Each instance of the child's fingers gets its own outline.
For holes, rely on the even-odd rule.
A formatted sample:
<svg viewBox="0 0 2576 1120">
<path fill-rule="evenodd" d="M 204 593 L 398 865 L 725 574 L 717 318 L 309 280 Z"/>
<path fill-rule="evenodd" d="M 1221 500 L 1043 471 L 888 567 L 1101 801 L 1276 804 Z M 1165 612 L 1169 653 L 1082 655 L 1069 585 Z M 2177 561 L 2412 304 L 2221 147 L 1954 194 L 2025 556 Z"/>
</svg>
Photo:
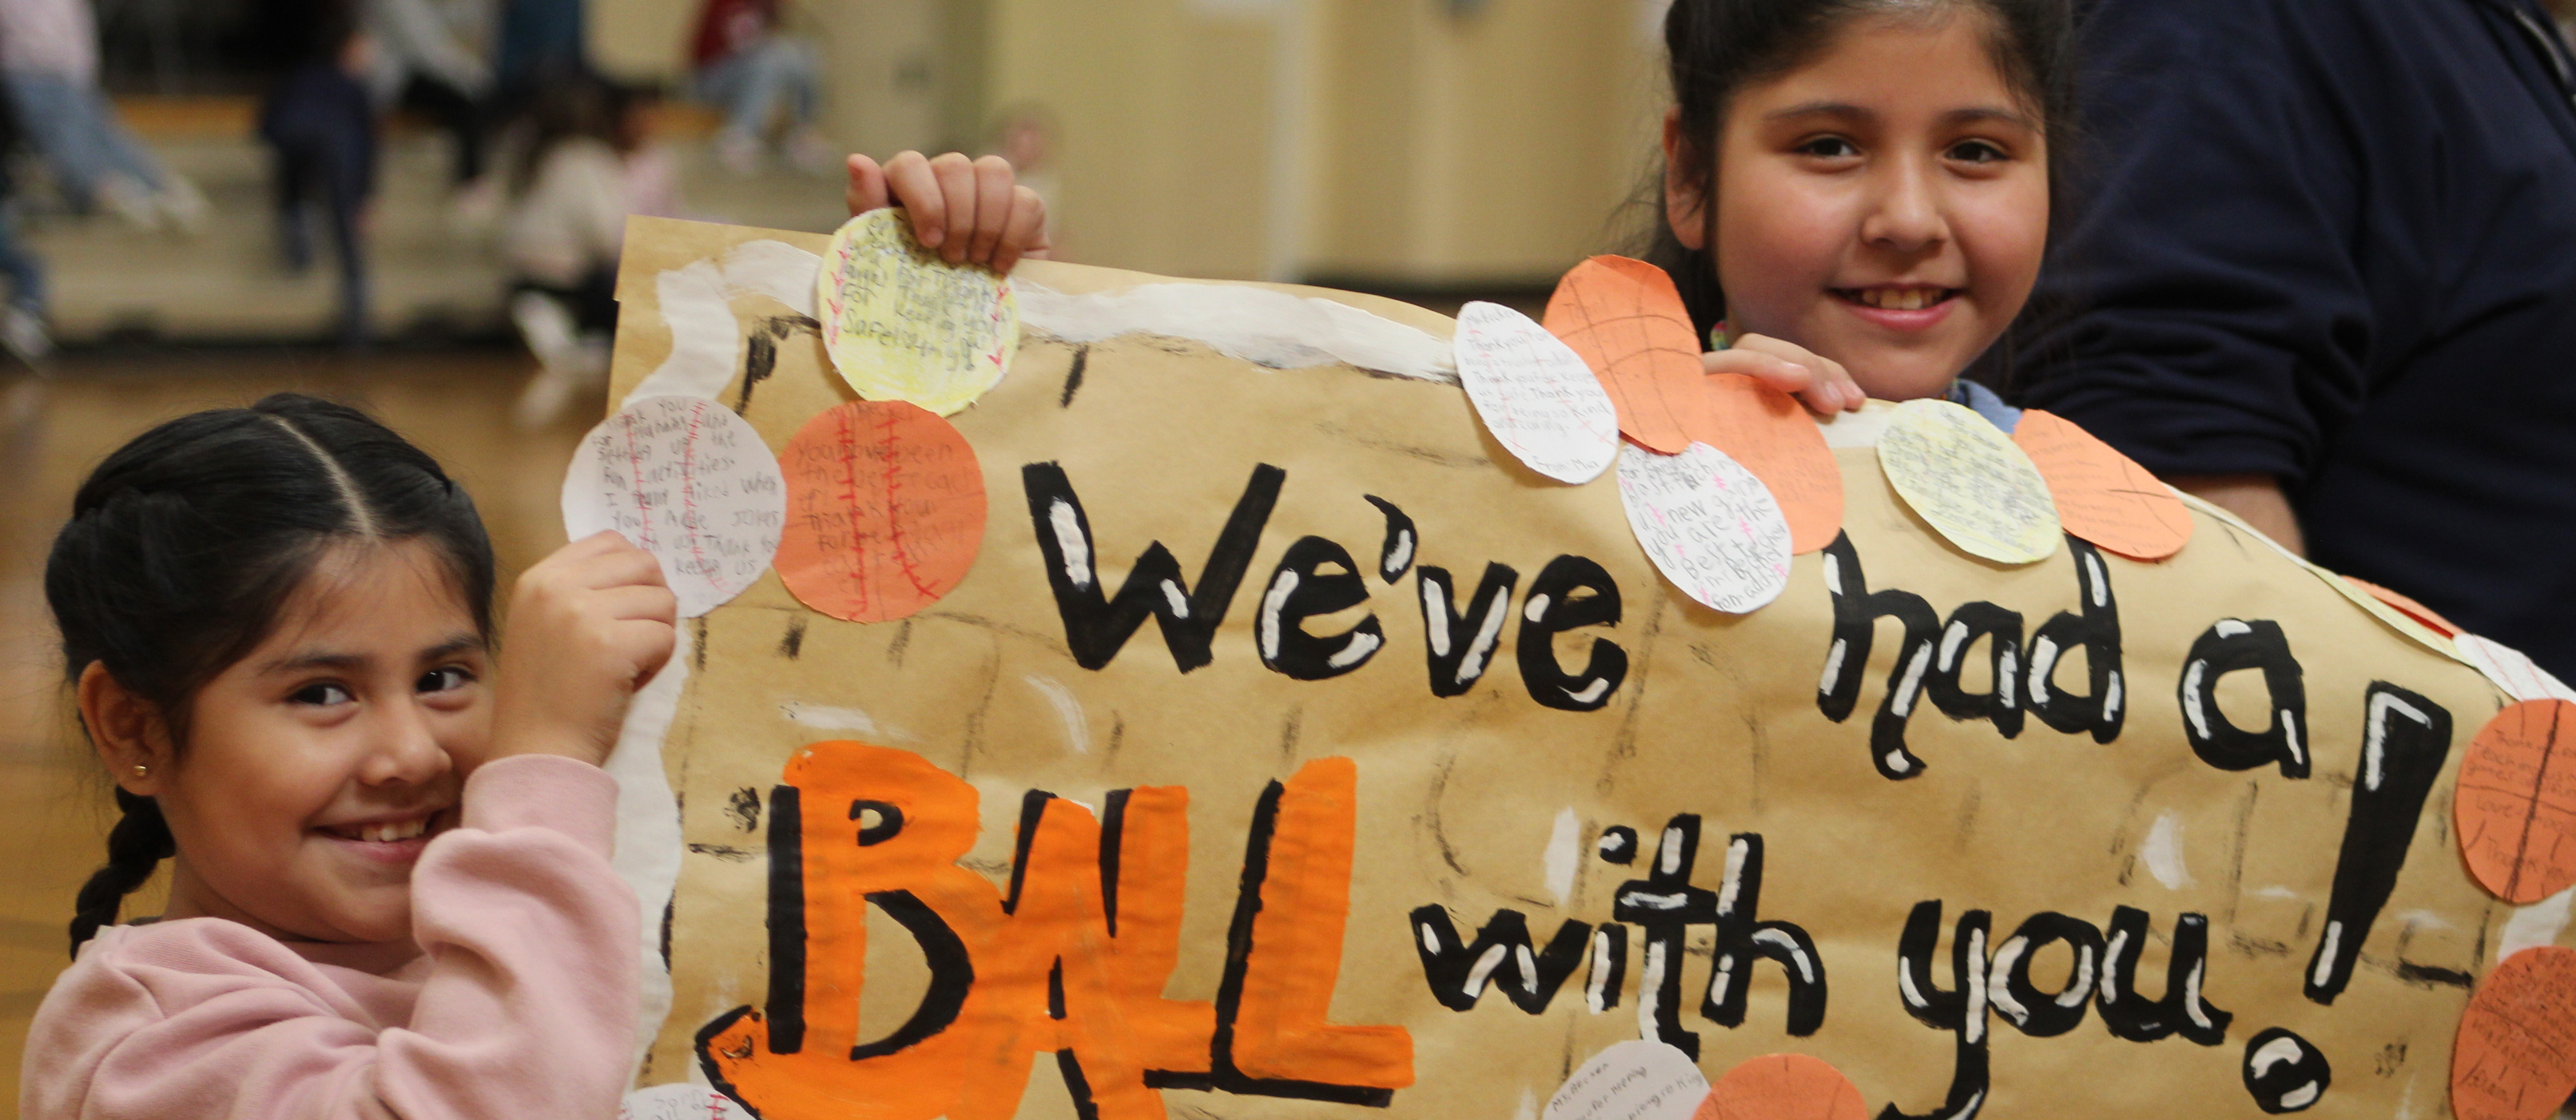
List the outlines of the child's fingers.
<svg viewBox="0 0 2576 1120">
<path fill-rule="evenodd" d="M 639 687 L 659 671 L 668 660 L 676 646 L 676 627 L 671 622 L 656 621 L 625 621 L 617 623 L 611 639 L 635 669 L 631 687 Z"/>
<path fill-rule="evenodd" d="M 620 621 L 657 621 L 667 625 L 675 625 L 677 620 L 677 597 L 666 588 L 656 585 L 631 584 L 597 591 L 594 597 L 599 609 L 609 618 Z"/>
<path fill-rule="evenodd" d="M 944 259 L 953 264 L 963 262 L 971 246 L 978 206 L 977 176 L 974 163 L 962 154 L 950 152 L 928 161 L 944 202 L 945 218 L 939 241 L 934 242 L 925 237 L 924 244 L 937 247 Z"/>
<path fill-rule="evenodd" d="M 1003 239 L 1015 207 L 1014 174 L 1008 161 L 998 156 L 985 156 L 972 162 L 977 199 L 971 245 L 966 255 L 968 260 L 989 265 L 996 264 L 996 249 Z"/>
<path fill-rule="evenodd" d="M 1012 190 L 1008 221 L 1003 231 L 991 265 L 996 271 L 1007 274 L 1021 257 L 1044 257 L 1048 249 L 1045 239 L 1046 214 L 1043 199 L 1027 186 L 1016 186 Z"/>
<path fill-rule="evenodd" d="M 926 247 L 937 247 L 944 236 L 947 220 L 947 207 L 930 160 L 915 151 L 905 151 L 887 161 L 883 168 L 890 205 L 902 206 L 909 212 L 916 239 Z"/>
<path fill-rule="evenodd" d="M 847 160 L 849 182 L 847 201 L 850 215 L 854 217 L 889 205 L 885 171 L 875 160 L 863 154 L 851 154 Z"/>
<path fill-rule="evenodd" d="M 1762 335 L 1748 334 L 1737 339 L 1731 352 L 1748 351 L 1768 355 L 1801 368 L 1807 375 L 1806 383 L 1796 388 L 1781 385 L 1783 390 L 1796 394 L 1814 411 L 1822 415 L 1863 407 L 1866 397 L 1842 365 L 1791 343 Z"/>
</svg>

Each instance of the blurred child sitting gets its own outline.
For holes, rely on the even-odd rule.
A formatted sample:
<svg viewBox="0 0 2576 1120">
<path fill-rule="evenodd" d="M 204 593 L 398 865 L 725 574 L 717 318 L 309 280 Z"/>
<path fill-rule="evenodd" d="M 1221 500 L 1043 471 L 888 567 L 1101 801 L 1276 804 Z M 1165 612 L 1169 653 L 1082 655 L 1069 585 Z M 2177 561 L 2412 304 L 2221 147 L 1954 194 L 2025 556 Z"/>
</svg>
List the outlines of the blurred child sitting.
<svg viewBox="0 0 2576 1120">
<path fill-rule="evenodd" d="M 142 229 L 171 226 L 189 233 L 202 226 L 209 205 L 192 182 L 170 171 L 124 127 L 99 85 L 98 27 L 89 0 L 0 0 L 0 81 L 5 83 L 33 148 L 46 161 L 71 209 L 85 214 L 100 204 Z"/>
<path fill-rule="evenodd" d="M 317 51 L 272 88 L 260 111 L 259 133 L 274 151 L 277 217 L 286 266 L 300 274 L 312 261 L 309 212 L 319 209 L 328 226 L 338 258 L 341 291 L 337 334 L 343 346 L 364 346 L 368 327 L 368 287 L 362 244 L 366 208 L 375 183 L 376 121 L 366 87 L 360 81 L 372 64 L 371 43 L 348 12 L 328 14 L 316 41 Z"/>
<path fill-rule="evenodd" d="M 616 317 L 615 277 L 627 215 L 676 216 L 680 213 L 675 167 L 667 152 L 651 143 L 653 94 L 589 77 L 553 83 L 539 90 L 532 108 L 533 135 L 512 169 L 513 205 L 502 226 L 502 252 L 513 274 L 512 318 L 541 367 L 516 403 L 515 418 L 525 428 L 551 423 L 575 391 L 598 384 L 605 374 Z"/>
<path fill-rule="evenodd" d="M 807 44 L 780 31 L 780 0 L 706 0 L 692 48 L 698 98 L 725 111 L 727 120 L 714 141 L 719 162 L 739 175 L 756 171 L 773 117 L 783 102 L 789 116 L 782 146 L 789 163 L 812 174 L 838 174 L 840 151 L 813 126 L 820 78 L 816 56 Z"/>
</svg>

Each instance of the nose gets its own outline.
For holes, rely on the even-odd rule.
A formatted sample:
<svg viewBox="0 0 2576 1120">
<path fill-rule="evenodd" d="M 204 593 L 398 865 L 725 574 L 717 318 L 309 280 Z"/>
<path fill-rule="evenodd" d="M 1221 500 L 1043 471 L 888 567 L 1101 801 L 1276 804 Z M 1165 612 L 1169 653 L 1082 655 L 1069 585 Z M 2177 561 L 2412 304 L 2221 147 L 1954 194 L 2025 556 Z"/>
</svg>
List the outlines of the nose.
<svg viewBox="0 0 2576 1120">
<path fill-rule="evenodd" d="M 454 763 L 432 728 L 427 713 L 418 703 L 397 703 L 380 707 L 381 718 L 374 744 L 360 770 L 359 779 L 367 785 L 423 785 L 449 772 Z"/>
<path fill-rule="evenodd" d="M 1934 179 L 1937 171 L 1928 160 L 1919 156 L 1883 162 L 1869 210 L 1864 216 L 1860 235 L 1865 243 L 1882 249 L 1910 255 L 1940 246 L 1947 238 L 1947 228 Z"/>
</svg>

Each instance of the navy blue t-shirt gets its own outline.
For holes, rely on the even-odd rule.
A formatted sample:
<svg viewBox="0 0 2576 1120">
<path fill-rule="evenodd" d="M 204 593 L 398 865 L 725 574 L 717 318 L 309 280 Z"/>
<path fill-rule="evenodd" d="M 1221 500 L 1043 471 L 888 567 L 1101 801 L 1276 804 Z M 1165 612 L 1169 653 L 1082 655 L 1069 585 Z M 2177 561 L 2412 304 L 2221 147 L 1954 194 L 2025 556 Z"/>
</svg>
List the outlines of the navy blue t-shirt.
<svg viewBox="0 0 2576 1120">
<path fill-rule="evenodd" d="M 2036 297 L 2076 307 L 2072 317 L 2025 343 L 2022 402 L 2067 416 L 2160 474 L 2268 474 L 2281 479 L 2317 563 L 2402 591 L 2476 632 L 2522 649 L 2558 675 L 2576 680 L 2576 124 L 2567 47 L 2531 0 L 2096 0 L 2080 22 L 2086 129 L 2072 219 L 2062 226 Z"/>
</svg>

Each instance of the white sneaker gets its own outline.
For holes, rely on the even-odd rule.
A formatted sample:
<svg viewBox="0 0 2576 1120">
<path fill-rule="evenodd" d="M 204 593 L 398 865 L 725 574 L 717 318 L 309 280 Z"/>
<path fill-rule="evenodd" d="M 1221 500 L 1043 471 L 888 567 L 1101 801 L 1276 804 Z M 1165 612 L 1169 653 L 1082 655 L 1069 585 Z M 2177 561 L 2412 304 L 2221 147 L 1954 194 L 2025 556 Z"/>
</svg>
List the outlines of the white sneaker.
<svg viewBox="0 0 2576 1120">
<path fill-rule="evenodd" d="M 0 345 L 24 363 L 36 365 L 52 355 L 54 347 L 42 315 L 33 310 L 19 305 L 10 305 L 0 309 Z"/>
<path fill-rule="evenodd" d="M 196 235 L 204 228 L 210 208 L 209 202 L 195 184 L 184 176 L 170 174 L 166 186 L 154 197 L 154 203 L 173 229 L 185 235 Z"/>
<path fill-rule="evenodd" d="M 602 381 L 608 369 L 610 349 L 605 335 L 580 336 L 570 313 L 559 301 L 539 293 L 523 292 L 511 301 L 511 316 L 540 365 L 513 407 L 513 421 L 522 431 L 545 428 L 557 419 L 575 394 Z"/>
<path fill-rule="evenodd" d="M 92 193 L 97 204 L 139 230 L 152 231 L 160 228 L 164 214 L 154 196 L 141 182 L 121 173 L 111 173 L 101 177 Z"/>
</svg>

